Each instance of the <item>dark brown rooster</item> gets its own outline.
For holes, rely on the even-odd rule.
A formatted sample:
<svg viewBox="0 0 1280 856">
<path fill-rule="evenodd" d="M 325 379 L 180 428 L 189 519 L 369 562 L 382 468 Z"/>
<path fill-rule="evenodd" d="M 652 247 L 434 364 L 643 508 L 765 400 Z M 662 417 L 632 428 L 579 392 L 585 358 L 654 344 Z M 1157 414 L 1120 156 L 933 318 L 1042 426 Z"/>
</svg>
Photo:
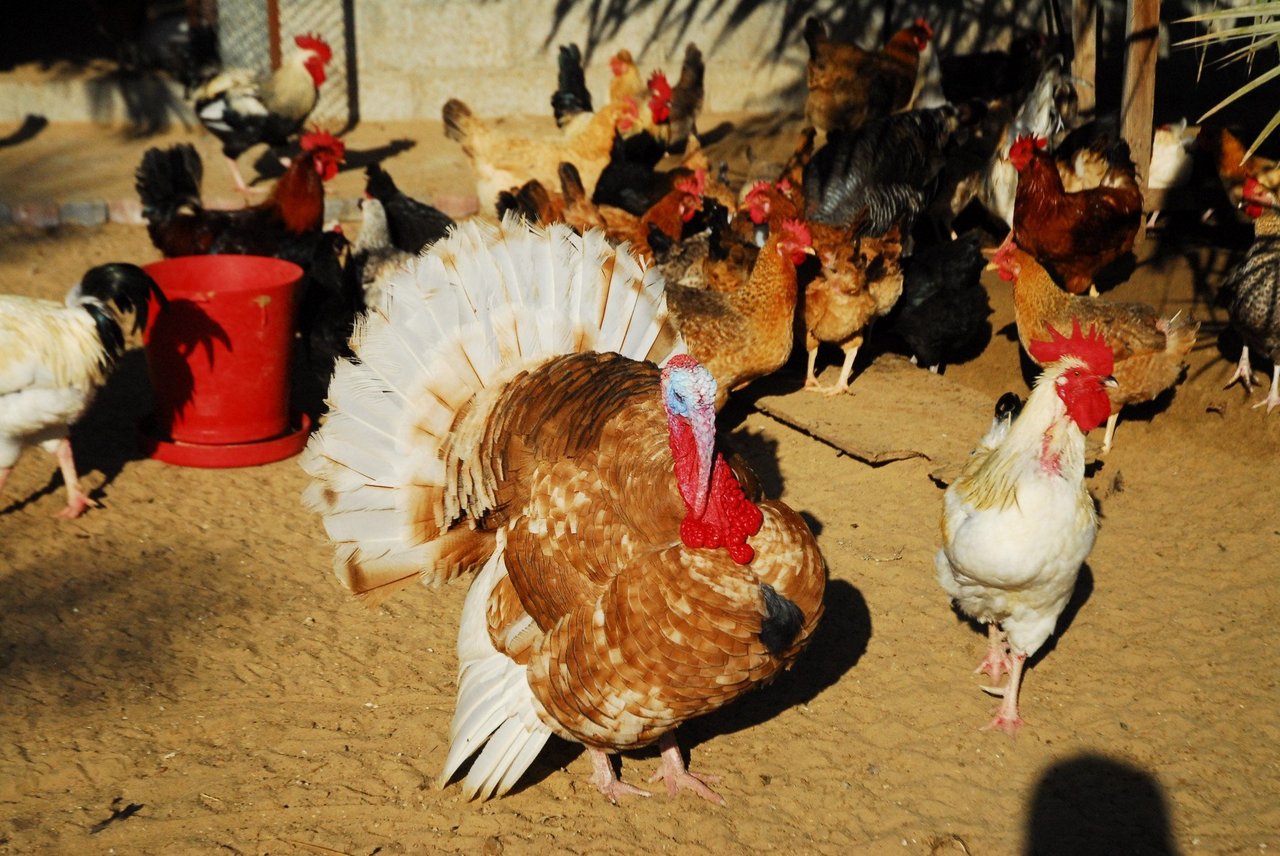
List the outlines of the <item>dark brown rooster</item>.
<svg viewBox="0 0 1280 856">
<path fill-rule="evenodd" d="M 1013 216 L 1013 235 L 1018 245 L 1051 270 L 1064 287 L 1075 295 L 1091 290 L 1098 272 L 1132 250 L 1143 212 L 1143 199 L 1126 142 L 1115 138 L 1105 150 L 1106 166 L 1094 187 L 1071 192 L 1066 189 L 1055 158 L 1043 150 L 1046 142 L 1042 137 L 1020 137 L 1010 149 L 1010 160 L 1019 173 Z"/>
</svg>

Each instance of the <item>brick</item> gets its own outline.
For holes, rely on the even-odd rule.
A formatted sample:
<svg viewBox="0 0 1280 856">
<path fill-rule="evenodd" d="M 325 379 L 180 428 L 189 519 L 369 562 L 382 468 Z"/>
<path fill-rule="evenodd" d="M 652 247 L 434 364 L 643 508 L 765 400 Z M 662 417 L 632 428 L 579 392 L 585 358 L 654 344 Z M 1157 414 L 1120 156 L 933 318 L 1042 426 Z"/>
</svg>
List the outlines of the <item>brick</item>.
<svg viewBox="0 0 1280 856">
<path fill-rule="evenodd" d="M 18 203 L 12 206 L 12 217 L 14 222 L 18 224 L 45 228 L 57 226 L 59 222 L 59 209 L 56 203 L 48 201 Z"/>
<path fill-rule="evenodd" d="M 60 220 L 64 223 L 85 226 L 98 226 L 107 222 L 108 216 L 107 206 L 105 202 L 100 200 L 82 200 L 63 203 L 60 207 L 59 212 Z"/>
<path fill-rule="evenodd" d="M 108 218 L 110 222 L 138 225 L 143 223 L 141 201 L 135 198 L 126 198 L 108 201 L 107 206 Z"/>
</svg>

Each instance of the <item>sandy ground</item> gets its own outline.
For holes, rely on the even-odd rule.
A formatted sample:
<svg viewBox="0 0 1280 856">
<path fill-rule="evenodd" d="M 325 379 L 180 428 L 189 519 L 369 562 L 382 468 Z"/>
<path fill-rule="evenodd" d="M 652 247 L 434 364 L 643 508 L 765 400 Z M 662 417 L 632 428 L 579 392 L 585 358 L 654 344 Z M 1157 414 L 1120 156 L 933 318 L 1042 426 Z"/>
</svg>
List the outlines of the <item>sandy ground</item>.
<svg viewBox="0 0 1280 856">
<path fill-rule="evenodd" d="M 318 522 L 298 501 L 307 479 L 293 460 L 245 470 L 193 470 L 140 458 L 134 427 L 151 406 L 142 354 L 127 358 L 73 436 L 84 481 L 104 506 L 71 523 L 52 519 L 64 499 L 51 457 L 33 449 L 19 462 L 0 507 L 0 851 L 19 853 L 282 853 L 541 852 L 1062 853 L 1258 853 L 1280 845 L 1280 728 L 1274 629 L 1280 620 L 1279 417 L 1251 410 L 1241 389 L 1221 390 L 1233 366 L 1217 344 L 1225 313 L 1210 300 L 1231 254 L 1173 237 L 1141 244 L 1139 269 L 1114 295 L 1192 312 L 1204 325 L 1187 380 L 1172 399 L 1121 420 L 1114 451 L 1091 469 L 1089 484 L 1102 509 L 1102 531 L 1057 635 L 1029 671 L 1022 698 L 1028 726 L 1017 740 L 979 730 L 994 705 L 972 672 L 985 640 L 953 612 L 932 576 L 942 492 L 932 478 L 975 440 L 999 392 L 1024 389 L 1007 285 L 991 279 L 994 337 L 979 358 L 933 377 L 891 354 L 880 355 L 838 402 L 798 392 L 798 364 L 726 410 L 723 427 L 747 447 L 767 486 L 811 519 L 831 572 L 825 621 L 800 664 L 773 685 L 680 731 L 695 768 L 722 774 L 723 809 L 687 795 L 609 804 L 585 782 L 591 767 L 577 746 L 553 745 L 511 796 L 479 805 L 433 782 L 444 757 L 455 689 L 454 637 L 465 586 L 409 591 L 373 612 L 348 599 L 330 572 L 331 551 Z M 111 224 L 97 229 L 0 229 L 0 280 L 5 291 L 58 298 L 85 268 L 103 261 L 156 259 L 142 228 Z M 836 447 L 925 452 L 873 467 Z M 657 766 L 654 752 L 624 756 L 623 779 L 639 783 Z M 466 194 L 467 175 L 439 178 L 443 190 Z M 316 400 L 299 379 L 302 403 Z"/>
</svg>

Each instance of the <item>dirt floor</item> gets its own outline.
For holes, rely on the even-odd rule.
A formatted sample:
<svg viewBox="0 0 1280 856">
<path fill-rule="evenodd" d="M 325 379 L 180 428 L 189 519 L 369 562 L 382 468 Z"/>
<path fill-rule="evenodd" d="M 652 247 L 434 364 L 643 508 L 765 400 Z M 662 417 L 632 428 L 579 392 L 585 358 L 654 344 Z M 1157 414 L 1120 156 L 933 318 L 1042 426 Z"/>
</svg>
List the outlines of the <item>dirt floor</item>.
<svg viewBox="0 0 1280 856">
<path fill-rule="evenodd" d="M 980 730 L 994 704 L 972 672 L 985 640 L 951 610 L 932 572 L 943 491 L 930 476 L 953 466 L 989 421 L 991 403 L 1005 389 L 1025 390 L 1007 285 L 990 278 L 994 336 L 980 356 L 934 377 L 890 353 L 861 362 L 852 395 L 834 401 L 800 392 L 798 363 L 725 411 L 723 426 L 747 446 L 766 486 L 811 519 L 830 569 L 826 618 L 805 657 L 774 685 L 679 731 L 694 768 L 722 774 L 723 809 L 688 795 L 609 804 L 586 781 L 591 765 L 576 746 L 554 744 L 511 796 L 468 804 L 457 785 L 436 788 L 455 694 L 455 634 L 465 587 L 410 591 L 372 612 L 348 598 L 330 572 L 331 550 L 319 523 L 298 501 L 307 479 L 293 460 L 238 471 L 182 468 L 140 457 L 134 429 L 151 407 L 143 354 L 128 357 L 73 435 L 85 483 L 104 506 L 71 523 L 52 518 L 65 501 L 52 458 L 34 449 L 20 461 L 0 505 L 0 851 L 19 853 L 581 853 L 670 851 L 694 853 L 1256 853 L 1280 846 L 1280 728 L 1275 629 L 1280 622 L 1280 415 L 1253 410 L 1240 387 L 1222 390 L 1235 356 L 1213 296 L 1233 253 L 1176 230 L 1140 244 L 1137 272 L 1112 295 L 1191 313 L 1204 323 L 1187 379 L 1173 397 L 1121 419 L 1113 452 L 1092 466 L 1089 484 L 1102 510 L 1101 533 L 1057 634 L 1029 671 L 1021 700 L 1029 725 L 1016 740 Z M 58 299 L 88 266 L 110 260 L 145 262 L 158 257 L 140 226 L 0 230 L 0 280 L 5 291 Z M 623 757 L 622 778 L 640 784 L 658 763 L 653 752 Z M 924 452 L 873 466 L 837 448 Z M 435 191 L 466 195 L 469 177 L 438 173 Z M 388 166 L 449 144 L 432 137 Z M 315 406 L 316 390 L 298 378 L 300 402 Z"/>
</svg>

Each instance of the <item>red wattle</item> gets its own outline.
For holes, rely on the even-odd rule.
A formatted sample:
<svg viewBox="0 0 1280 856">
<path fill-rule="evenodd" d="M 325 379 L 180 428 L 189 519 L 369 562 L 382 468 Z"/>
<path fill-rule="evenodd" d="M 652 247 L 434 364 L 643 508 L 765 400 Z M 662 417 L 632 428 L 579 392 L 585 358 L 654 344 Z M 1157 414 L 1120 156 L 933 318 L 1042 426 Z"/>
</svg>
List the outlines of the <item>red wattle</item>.
<svg viewBox="0 0 1280 856">
<path fill-rule="evenodd" d="M 713 470 L 710 491 L 705 512 L 699 520 L 689 511 L 681 525 L 681 537 L 684 544 L 691 549 L 725 549 L 737 564 L 747 564 L 753 559 L 754 551 L 747 543 L 747 539 L 759 532 L 763 522 L 763 515 L 759 508 L 747 499 L 723 457 L 717 454 Z"/>
</svg>

